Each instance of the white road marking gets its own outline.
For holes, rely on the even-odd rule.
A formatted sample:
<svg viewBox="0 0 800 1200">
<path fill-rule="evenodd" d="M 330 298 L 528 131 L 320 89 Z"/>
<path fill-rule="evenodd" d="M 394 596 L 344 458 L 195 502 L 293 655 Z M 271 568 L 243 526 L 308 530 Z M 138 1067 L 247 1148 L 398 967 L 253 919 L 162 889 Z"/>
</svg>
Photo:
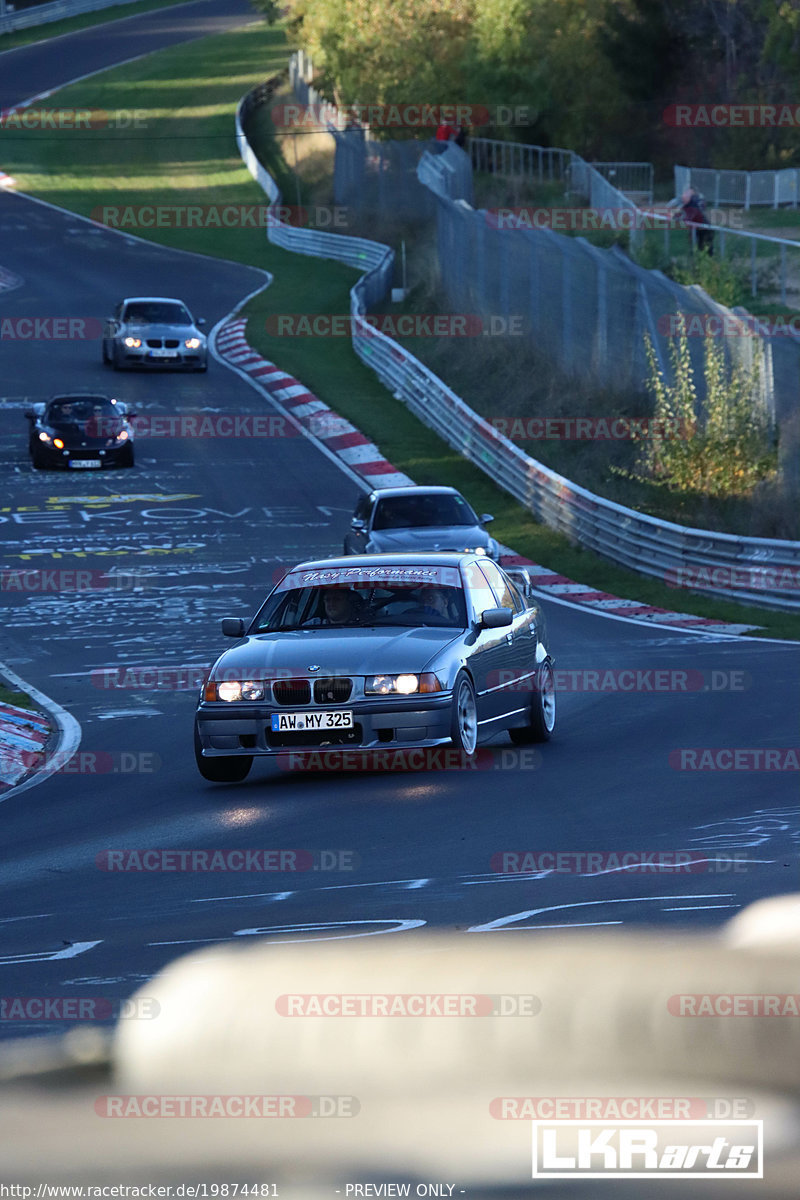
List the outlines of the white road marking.
<svg viewBox="0 0 800 1200">
<path fill-rule="evenodd" d="M 491 932 L 499 930 L 506 930 L 509 926 L 516 925 L 521 921 L 546 913 L 607 905 L 641 903 L 668 900 L 680 901 L 694 899 L 700 900 L 713 899 L 733 899 L 733 893 L 654 896 L 645 896 L 576 902 L 527 910 L 505 916 L 484 924 L 470 927 L 466 932 Z M 520 927 L 524 931 L 540 928 L 541 926 L 533 925 Z M 573 926 L 578 927 L 597 922 L 575 922 Z M 519 927 L 510 931 L 519 931 Z"/>
<path fill-rule="evenodd" d="M 102 939 L 96 941 L 78 942 L 57 951 L 44 951 L 5 956 L 0 956 L 0 966 L 5 965 L 51 961 L 76 957 L 90 950 L 101 943 Z"/>
<path fill-rule="evenodd" d="M 0 918 L 0 924 L 4 924 L 33 919 L 42 919 L 53 916 L 55 914 L 50 913 L 46 914 L 38 914 L 27 916 Z"/>
<path fill-rule="evenodd" d="M 230 938 L 210 938 L 146 943 L 152 946 L 229 942 L 234 937 L 280 935 L 286 933 L 314 932 L 326 929 L 368 925 L 393 925 L 393 928 L 364 931 L 314 938 L 302 938 L 281 939 L 282 944 L 291 944 L 295 942 L 310 942 L 336 940 L 343 940 L 401 932 L 426 925 L 426 921 L 419 919 L 381 919 L 303 924 L 269 927 L 260 927 L 235 931 Z"/>
</svg>

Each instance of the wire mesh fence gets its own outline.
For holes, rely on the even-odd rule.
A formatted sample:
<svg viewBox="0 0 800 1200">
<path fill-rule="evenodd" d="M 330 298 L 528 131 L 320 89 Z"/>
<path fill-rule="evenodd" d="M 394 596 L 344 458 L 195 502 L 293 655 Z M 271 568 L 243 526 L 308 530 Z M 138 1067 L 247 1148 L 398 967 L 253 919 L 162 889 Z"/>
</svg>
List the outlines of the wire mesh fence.
<svg viewBox="0 0 800 1200">
<path fill-rule="evenodd" d="M 782 205 L 798 206 L 798 195 L 800 191 L 800 169 L 794 168 L 748 172 L 731 170 L 719 170 L 675 165 L 674 170 L 675 194 L 679 196 L 685 187 L 690 186 L 703 193 L 709 203 L 717 207 L 721 204 L 740 205 L 746 209 L 756 206 L 769 206 L 776 209 Z"/>
</svg>

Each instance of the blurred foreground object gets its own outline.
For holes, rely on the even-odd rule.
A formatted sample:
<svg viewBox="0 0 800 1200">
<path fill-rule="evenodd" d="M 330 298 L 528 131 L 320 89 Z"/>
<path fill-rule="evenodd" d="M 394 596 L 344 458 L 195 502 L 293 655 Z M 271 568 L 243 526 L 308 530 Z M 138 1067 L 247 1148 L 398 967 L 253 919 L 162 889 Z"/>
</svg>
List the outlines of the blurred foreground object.
<svg viewBox="0 0 800 1200">
<path fill-rule="evenodd" d="M 752 906 L 716 935 L 647 930 L 499 935 L 427 933 L 357 940 L 285 944 L 240 940 L 190 954 L 170 965 L 138 993 L 159 1004 L 158 1019 L 120 1021 L 107 1056 L 97 1035 L 78 1030 L 49 1049 L 8 1046 L 0 1059 L 8 1077 L 1 1091 L 3 1181 L 69 1183 L 275 1182 L 282 1197 L 332 1196 L 347 1183 L 394 1181 L 451 1183 L 474 1198 L 535 1187 L 538 1195 L 596 1196 L 594 1181 L 531 1181 L 531 1121 L 500 1118 L 502 1098 L 682 1098 L 691 1102 L 736 1099 L 765 1124 L 766 1179 L 740 1183 L 739 1196 L 796 1197 L 800 1165 L 800 1016 L 695 1015 L 700 997 L 785 996 L 800 993 L 799 898 L 781 897 Z M 286 1097 L 283 1117 L 204 1118 L 99 1116 L 124 1109 L 127 1102 L 110 1097 Z M 682 1180 L 681 1196 L 721 1197 L 727 1180 Z M 326 1011 L 409 1010 L 409 996 L 431 1016 L 300 1015 Z M 635 1199 L 664 1194 L 661 1179 L 637 1181 Z M 448 1009 L 476 1015 L 433 1015 Z"/>
</svg>

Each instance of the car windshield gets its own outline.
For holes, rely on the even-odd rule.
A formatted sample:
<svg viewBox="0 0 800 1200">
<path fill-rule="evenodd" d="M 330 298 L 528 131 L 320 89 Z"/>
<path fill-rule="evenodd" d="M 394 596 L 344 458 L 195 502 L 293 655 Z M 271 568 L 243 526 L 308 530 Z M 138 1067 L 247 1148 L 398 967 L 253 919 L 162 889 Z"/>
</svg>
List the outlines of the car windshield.
<svg viewBox="0 0 800 1200">
<path fill-rule="evenodd" d="M 464 499 L 457 494 L 432 494 L 393 496 L 378 500 L 372 526 L 374 531 L 416 527 L 437 527 L 470 526 L 478 523 L 474 513 Z"/>
<path fill-rule="evenodd" d="M 304 573 L 328 578 L 303 580 L 301 571 L 290 573 L 269 598 L 256 618 L 254 632 L 266 632 L 321 628 L 343 628 L 395 626 L 404 628 L 427 627 L 466 628 L 466 604 L 459 572 L 452 568 L 432 568 L 419 570 L 400 568 L 394 578 L 384 569 L 373 572 L 373 578 L 365 578 L 369 569 L 359 568 Z"/>
<path fill-rule="evenodd" d="M 187 310 L 182 304 L 175 302 L 149 301 L 138 301 L 127 305 L 124 312 L 123 320 L 129 323 L 147 324 L 192 325 L 192 320 Z"/>
<path fill-rule="evenodd" d="M 86 424 L 93 422 L 119 421 L 120 417 L 116 408 L 108 398 L 100 397 L 64 397 L 52 400 L 47 408 L 47 421 L 57 424 Z"/>
</svg>

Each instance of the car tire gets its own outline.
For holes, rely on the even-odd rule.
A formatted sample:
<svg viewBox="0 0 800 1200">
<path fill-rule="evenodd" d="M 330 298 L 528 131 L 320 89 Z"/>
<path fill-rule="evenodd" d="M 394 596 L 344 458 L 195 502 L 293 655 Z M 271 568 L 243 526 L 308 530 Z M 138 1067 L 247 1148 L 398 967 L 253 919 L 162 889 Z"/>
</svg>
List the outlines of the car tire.
<svg viewBox="0 0 800 1200">
<path fill-rule="evenodd" d="M 462 754 L 471 758 L 476 749 L 478 728 L 476 695 L 473 684 L 469 676 L 463 671 L 457 676 L 454 686 L 450 736 L 454 747 Z"/>
<path fill-rule="evenodd" d="M 105 338 L 102 343 L 102 360 L 104 365 L 108 367 L 111 363 L 111 360 L 108 354 Z"/>
<path fill-rule="evenodd" d="M 547 658 L 541 665 L 537 673 L 534 692 L 531 703 L 530 722 L 527 726 L 509 729 L 510 740 L 516 745 L 523 745 L 548 741 L 554 732 L 556 720 L 556 702 L 555 681 L 551 662 Z"/>
<path fill-rule="evenodd" d="M 115 371 L 118 371 L 122 369 L 122 365 L 119 359 L 116 344 L 112 345 L 112 350 L 110 364 Z"/>
<path fill-rule="evenodd" d="M 126 449 L 120 456 L 118 461 L 118 465 L 123 468 L 132 468 L 134 465 L 134 453 L 133 446 L 129 445 Z"/>
<path fill-rule="evenodd" d="M 37 449 L 32 449 L 30 453 L 32 467 L 37 470 L 44 469 L 46 464 Z"/>
<path fill-rule="evenodd" d="M 248 774 L 252 766 L 253 756 L 242 755 L 234 757 L 204 758 L 202 754 L 202 745 L 197 727 L 195 724 L 194 739 L 195 759 L 199 771 L 202 777 L 209 782 L 222 783 L 235 783 L 242 782 Z"/>
</svg>

